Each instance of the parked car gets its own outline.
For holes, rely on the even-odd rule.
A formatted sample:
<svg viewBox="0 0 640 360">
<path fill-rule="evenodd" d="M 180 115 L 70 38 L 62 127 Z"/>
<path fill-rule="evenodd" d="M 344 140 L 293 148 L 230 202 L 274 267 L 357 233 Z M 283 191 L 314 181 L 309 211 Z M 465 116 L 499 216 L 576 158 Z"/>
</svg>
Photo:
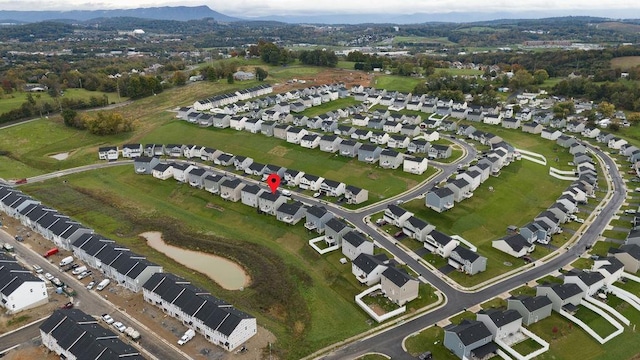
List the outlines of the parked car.
<svg viewBox="0 0 640 360">
<path fill-rule="evenodd" d="M 282 195 L 288 197 L 292 195 L 292 192 L 291 191 L 287 189 L 283 189 L 282 191 Z"/>
<path fill-rule="evenodd" d="M 90 275 L 91 273 L 91 271 L 89 270 L 83 272 L 77 276 L 78 280 L 81 280 L 86 277 Z"/>
<path fill-rule="evenodd" d="M 126 329 L 127 327 L 123 324 L 120 322 L 115 322 L 111 324 L 120 332 L 123 333 Z"/>
<path fill-rule="evenodd" d="M 579 223 L 584 223 L 585 221 L 585 220 L 581 218 L 577 218 L 575 221 Z"/>
<path fill-rule="evenodd" d="M 108 324 L 112 324 L 114 323 L 114 319 L 109 315 L 107 314 L 103 314 L 101 317 L 103 321 L 104 321 Z"/>
<path fill-rule="evenodd" d="M 54 277 L 53 275 L 49 273 L 45 273 L 44 276 L 46 280 L 50 281 L 55 278 Z"/>
<path fill-rule="evenodd" d="M 319 192 L 317 192 L 312 195 L 315 199 L 316 198 L 320 197 L 321 193 Z"/>
<path fill-rule="evenodd" d="M 623 212 L 626 214 L 636 214 L 636 210 L 632 209 L 628 209 Z"/>
<path fill-rule="evenodd" d="M 51 281 L 53 284 L 59 287 L 62 287 L 64 284 L 60 279 L 56 277 L 57 278 L 53 278 Z"/>
<path fill-rule="evenodd" d="M 69 309 L 73 308 L 74 304 L 72 302 L 68 302 L 60 307 L 62 308 L 60 309 Z"/>
<path fill-rule="evenodd" d="M 33 265 L 33 268 L 36 273 L 39 274 L 43 272 L 43 269 L 38 265 Z"/>
<path fill-rule="evenodd" d="M 89 290 L 93 289 L 93 288 L 95 285 L 95 281 L 92 281 L 85 287 Z"/>
</svg>

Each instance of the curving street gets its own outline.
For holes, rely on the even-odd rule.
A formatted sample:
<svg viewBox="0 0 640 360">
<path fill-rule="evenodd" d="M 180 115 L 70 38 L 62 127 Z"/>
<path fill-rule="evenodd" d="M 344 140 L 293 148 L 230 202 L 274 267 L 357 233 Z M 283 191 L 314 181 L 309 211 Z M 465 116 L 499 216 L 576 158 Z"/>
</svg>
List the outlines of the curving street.
<svg viewBox="0 0 640 360">
<path fill-rule="evenodd" d="M 570 263 L 586 251 L 587 247 L 595 242 L 609 222 L 611 217 L 623 203 L 626 195 L 625 185 L 619 171 L 610 172 L 609 186 L 614 190 L 600 211 L 592 214 L 592 219 L 581 236 L 568 250 L 560 249 L 555 257 L 512 276 L 491 284 L 475 292 L 464 291 L 453 286 L 416 259 L 414 254 L 409 254 L 396 245 L 394 241 L 381 234 L 369 223 L 365 220 L 368 216 L 383 211 L 389 204 L 401 201 L 406 201 L 423 196 L 426 191 L 455 172 L 458 164 L 467 164 L 477 157 L 477 151 L 465 141 L 452 140 L 465 150 L 462 159 L 452 164 L 436 164 L 431 166 L 438 167 L 439 171 L 436 175 L 404 193 L 358 210 L 348 210 L 334 204 L 293 192 L 292 198 L 308 204 L 315 204 L 327 207 L 338 216 L 344 218 L 361 231 L 371 236 L 377 244 L 392 253 L 396 258 L 405 263 L 436 288 L 444 295 L 447 302 L 436 311 L 428 312 L 360 340 L 345 345 L 322 357 L 324 359 L 352 359 L 369 352 L 383 353 L 395 359 L 413 359 L 402 347 L 402 342 L 405 337 L 426 327 L 432 325 L 457 313 L 552 272 Z M 115 166 L 131 165 L 133 160 L 94 164 L 55 172 L 34 177 L 28 179 L 29 183 L 42 181 L 71 174 Z M 154 334 L 144 334 L 142 345 L 155 356 L 162 359 L 175 358 L 179 354 L 174 347 L 159 341 L 152 341 Z M 82 301 L 83 308 L 90 307 L 90 312 L 95 314 L 114 311 L 104 301 L 85 289 L 80 289 L 78 298 Z M 609 156 L 597 148 L 591 146 L 591 150 L 610 168 L 615 168 L 615 164 Z M 201 164 L 197 164 L 220 174 L 229 174 L 224 171 Z M 31 335 L 33 330 L 26 328 L 21 339 L 25 340 Z M 2 339 L 8 346 L 15 345 L 15 340 Z M 260 184 L 266 188 L 263 183 L 250 179 L 244 181 Z M 13 333 L 11 339 L 19 339 L 20 333 Z M 174 159 L 173 161 L 194 163 L 191 161 Z M 45 262 L 45 270 L 53 266 Z M 124 318 L 126 314 L 119 314 L 113 317 L 120 316 Z M 22 256 L 29 256 L 28 252 Z"/>
</svg>

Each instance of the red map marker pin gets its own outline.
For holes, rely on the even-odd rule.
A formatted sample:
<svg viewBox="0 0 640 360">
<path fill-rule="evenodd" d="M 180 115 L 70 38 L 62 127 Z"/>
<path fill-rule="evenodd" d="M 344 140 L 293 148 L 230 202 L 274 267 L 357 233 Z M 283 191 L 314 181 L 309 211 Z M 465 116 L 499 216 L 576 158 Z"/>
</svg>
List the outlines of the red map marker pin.
<svg viewBox="0 0 640 360">
<path fill-rule="evenodd" d="M 273 193 L 275 193 L 280 184 L 281 180 L 280 176 L 274 173 L 273 173 L 269 175 L 267 179 L 267 183 Z"/>
</svg>

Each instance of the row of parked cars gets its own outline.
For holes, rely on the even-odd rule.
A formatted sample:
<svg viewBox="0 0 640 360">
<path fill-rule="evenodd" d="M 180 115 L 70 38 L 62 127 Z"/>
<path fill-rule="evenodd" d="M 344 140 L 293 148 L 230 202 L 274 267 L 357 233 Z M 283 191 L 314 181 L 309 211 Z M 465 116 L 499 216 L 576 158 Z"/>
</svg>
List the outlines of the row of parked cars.
<svg viewBox="0 0 640 360">
<path fill-rule="evenodd" d="M 123 333 L 129 337 L 134 340 L 139 340 L 140 336 L 139 332 L 133 328 L 125 326 L 122 322 L 116 321 L 108 314 L 103 314 L 101 317 L 106 324 L 111 325 L 115 328 L 121 333 Z"/>
</svg>

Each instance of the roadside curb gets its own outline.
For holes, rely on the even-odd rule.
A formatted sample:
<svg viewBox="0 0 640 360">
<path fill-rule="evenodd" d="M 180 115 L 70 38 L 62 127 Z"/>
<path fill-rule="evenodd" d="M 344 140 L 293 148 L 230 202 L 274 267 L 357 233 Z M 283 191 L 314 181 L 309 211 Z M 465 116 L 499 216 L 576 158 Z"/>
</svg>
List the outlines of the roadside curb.
<svg viewBox="0 0 640 360">
<path fill-rule="evenodd" d="M 21 330 L 25 328 L 29 327 L 36 323 L 46 320 L 49 316 L 45 316 L 45 317 L 40 318 L 18 328 L 2 334 L 0 335 L 0 339 L 11 334 Z"/>
</svg>

